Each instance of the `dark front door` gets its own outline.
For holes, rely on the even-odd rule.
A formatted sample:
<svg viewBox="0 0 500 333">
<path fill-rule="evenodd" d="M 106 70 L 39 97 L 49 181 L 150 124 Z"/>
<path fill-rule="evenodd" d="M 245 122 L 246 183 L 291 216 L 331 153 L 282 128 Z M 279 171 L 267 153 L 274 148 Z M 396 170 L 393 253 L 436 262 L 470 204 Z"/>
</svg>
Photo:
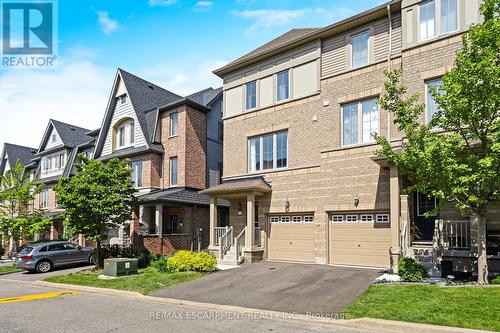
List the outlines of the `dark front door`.
<svg viewBox="0 0 500 333">
<path fill-rule="evenodd" d="M 425 213 L 429 212 L 435 209 L 437 202 L 436 198 L 432 197 L 429 198 L 426 194 L 415 192 L 414 195 L 414 213 L 416 229 L 415 232 L 415 240 L 420 241 L 432 241 L 433 239 L 435 224 L 436 216 L 425 217 Z"/>
</svg>

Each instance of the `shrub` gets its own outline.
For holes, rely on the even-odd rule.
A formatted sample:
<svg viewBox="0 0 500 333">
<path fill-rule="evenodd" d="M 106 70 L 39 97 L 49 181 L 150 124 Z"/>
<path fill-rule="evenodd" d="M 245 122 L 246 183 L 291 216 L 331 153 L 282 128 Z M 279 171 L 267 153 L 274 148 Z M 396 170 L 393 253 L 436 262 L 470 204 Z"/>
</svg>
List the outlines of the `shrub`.
<svg viewBox="0 0 500 333">
<path fill-rule="evenodd" d="M 101 263 L 108 258 L 138 258 L 138 267 L 143 268 L 148 267 L 154 258 L 150 251 L 144 248 L 139 248 L 125 247 L 114 244 L 102 247 L 100 253 L 100 257 Z"/>
<path fill-rule="evenodd" d="M 398 267 L 399 274 L 402 280 L 413 282 L 417 282 L 423 279 L 428 277 L 428 272 L 426 268 L 419 262 L 410 257 L 404 257 L 399 260 Z"/>
<path fill-rule="evenodd" d="M 167 273 L 171 272 L 171 271 L 168 265 L 168 259 L 166 258 L 167 257 L 161 256 L 155 260 L 151 262 L 151 266 L 158 271 L 161 272 Z"/>
<path fill-rule="evenodd" d="M 189 271 L 208 272 L 212 272 L 216 270 L 217 263 L 215 258 L 209 254 L 204 252 L 195 252 L 183 250 L 177 252 L 171 257 L 167 260 L 168 269 L 174 272 Z"/>
<path fill-rule="evenodd" d="M 2 257 L 5 253 L 5 249 L 0 245 L 0 257 Z"/>
<path fill-rule="evenodd" d="M 496 275 L 498 276 L 493 277 L 490 282 L 491 284 L 498 285 L 500 284 L 500 275 Z"/>
</svg>

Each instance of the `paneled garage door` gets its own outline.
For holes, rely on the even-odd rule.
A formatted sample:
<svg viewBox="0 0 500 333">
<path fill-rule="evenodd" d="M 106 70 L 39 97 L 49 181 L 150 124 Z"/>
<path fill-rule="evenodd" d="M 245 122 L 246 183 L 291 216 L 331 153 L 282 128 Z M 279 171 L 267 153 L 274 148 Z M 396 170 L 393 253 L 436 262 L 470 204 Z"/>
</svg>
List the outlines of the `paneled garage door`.
<svg viewBox="0 0 500 333">
<path fill-rule="evenodd" d="M 285 215 L 283 216 L 270 216 L 269 220 L 270 224 L 269 231 L 268 254 L 269 260 L 284 260 L 293 261 L 314 262 L 315 253 L 314 236 L 314 215 Z"/>
<path fill-rule="evenodd" d="M 390 231 L 389 214 L 344 214 L 342 215 L 330 215 L 330 245 L 329 249 L 330 253 L 330 264 L 336 264 L 388 268 L 390 264 L 389 247 L 390 249 Z"/>
</svg>

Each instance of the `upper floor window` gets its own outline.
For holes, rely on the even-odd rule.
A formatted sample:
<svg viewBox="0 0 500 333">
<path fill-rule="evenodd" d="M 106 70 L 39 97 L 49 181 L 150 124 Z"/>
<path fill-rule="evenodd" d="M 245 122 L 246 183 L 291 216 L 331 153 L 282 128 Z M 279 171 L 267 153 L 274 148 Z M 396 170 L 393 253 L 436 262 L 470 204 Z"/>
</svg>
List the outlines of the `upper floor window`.
<svg viewBox="0 0 500 333">
<path fill-rule="evenodd" d="M 428 122 L 432 119 L 439 109 L 437 104 L 434 98 L 431 93 L 432 88 L 435 87 L 439 86 L 443 83 L 441 78 L 438 79 L 430 80 L 426 82 L 426 122 Z"/>
<path fill-rule="evenodd" d="M 256 89 L 256 81 L 253 81 L 246 84 L 246 110 L 252 109 L 256 107 L 256 98 L 257 94 Z"/>
<path fill-rule="evenodd" d="M 250 173 L 264 170 L 270 170 L 280 168 L 286 168 L 288 165 L 288 131 L 281 131 L 251 138 L 249 140 L 248 154 L 249 168 Z"/>
<path fill-rule="evenodd" d="M 40 208 L 47 208 L 48 206 L 48 189 L 43 189 L 40 193 Z"/>
<path fill-rule="evenodd" d="M 41 167 L 44 172 L 62 169 L 65 167 L 66 163 L 66 155 L 64 152 L 55 155 L 47 156 L 43 157 Z"/>
<path fill-rule="evenodd" d="M 119 124 L 116 128 L 116 138 L 117 148 L 120 148 L 128 146 L 133 145 L 135 141 L 135 130 L 134 121 L 130 119 L 120 123 Z"/>
<path fill-rule="evenodd" d="M 379 132 L 379 113 L 377 99 L 369 99 L 353 103 L 346 104 L 342 106 L 342 143 L 344 146 L 362 143 L 369 143 L 374 142 L 373 134 Z"/>
<path fill-rule="evenodd" d="M 125 104 L 127 101 L 127 95 L 125 94 L 122 95 L 117 97 L 117 99 L 120 105 L 121 104 Z"/>
<path fill-rule="evenodd" d="M 370 32 L 366 31 L 353 36 L 352 37 L 352 68 L 357 67 L 368 64 L 369 59 L 368 58 L 368 49 L 369 33 Z"/>
<path fill-rule="evenodd" d="M 444 33 L 451 32 L 457 30 L 457 0 L 441 0 L 441 25 L 440 23 L 441 29 L 440 33 Z"/>
<path fill-rule="evenodd" d="M 289 98 L 289 71 L 287 70 L 281 72 L 277 74 L 277 101 L 280 101 L 285 100 Z"/>
<path fill-rule="evenodd" d="M 57 134 L 55 133 L 53 133 L 51 137 L 52 143 L 55 143 L 57 140 Z"/>
<path fill-rule="evenodd" d="M 134 185 L 134 187 L 142 187 L 142 160 L 137 160 L 139 161 L 134 161 L 130 162 L 131 174 L 131 178 Z"/>
<path fill-rule="evenodd" d="M 419 13 L 420 17 L 419 24 L 419 40 L 426 40 L 431 38 L 435 36 L 435 1 L 431 0 L 423 3 L 419 7 Z"/>
<path fill-rule="evenodd" d="M 218 122 L 218 140 L 222 142 L 223 140 L 223 122 L 219 121 L 221 122 Z"/>
<path fill-rule="evenodd" d="M 178 182 L 178 158 L 176 157 L 171 157 L 170 160 L 170 186 L 177 186 Z"/>
<path fill-rule="evenodd" d="M 179 114 L 176 112 L 170 114 L 170 136 L 174 136 L 178 135 L 179 129 Z"/>
</svg>

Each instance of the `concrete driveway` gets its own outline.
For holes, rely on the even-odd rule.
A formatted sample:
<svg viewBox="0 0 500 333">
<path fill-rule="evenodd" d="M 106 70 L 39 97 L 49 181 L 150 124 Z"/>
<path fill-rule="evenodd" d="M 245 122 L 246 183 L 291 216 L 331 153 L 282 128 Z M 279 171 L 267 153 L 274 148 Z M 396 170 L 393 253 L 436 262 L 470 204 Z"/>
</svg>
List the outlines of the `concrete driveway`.
<svg viewBox="0 0 500 333">
<path fill-rule="evenodd" d="M 6 274 L 4 275 L 0 275 L 0 281 L 3 279 L 22 281 L 35 282 L 33 281 L 43 280 L 49 277 L 63 275 L 67 275 L 71 273 L 75 273 L 82 270 L 87 269 L 94 267 L 93 265 L 83 264 L 75 265 L 57 268 L 55 268 L 51 271 L 46 273 L 40 273 L 25 271 L 18 272 Z"/>
<path fill-rule="evenodd" d="M 379 274 L 378 270 L 355 268 L 350 268 L 292 263 L 272 262 L 262 262 L 253 264 L 248 264 L 238 268 L 217 272 L 196 280 L 166 288 L 154 293 L 153 296 L 252 308 L 305 314 L 312 313 L 316 315 L 321 313 L 325 316 L 331 316 L 338 313 L 364 291 Z"/>
</svg>

